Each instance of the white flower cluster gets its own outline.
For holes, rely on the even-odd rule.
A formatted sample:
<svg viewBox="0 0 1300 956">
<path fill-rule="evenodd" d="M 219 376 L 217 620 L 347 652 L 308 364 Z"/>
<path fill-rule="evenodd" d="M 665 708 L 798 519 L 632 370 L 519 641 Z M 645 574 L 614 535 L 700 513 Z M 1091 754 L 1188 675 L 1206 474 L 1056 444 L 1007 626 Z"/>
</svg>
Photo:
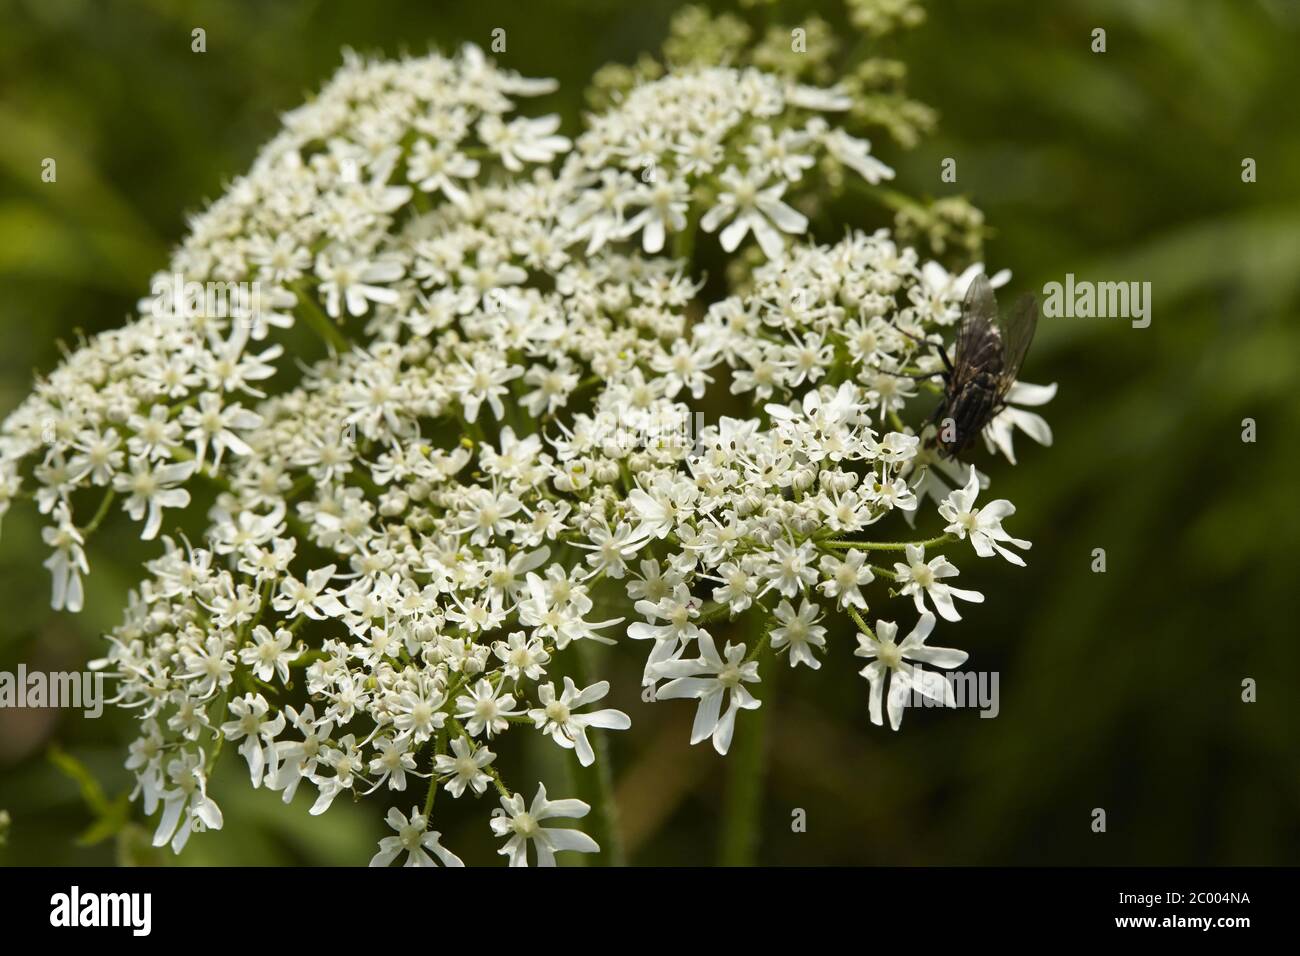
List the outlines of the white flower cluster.
<svg viewBox="0 0 1300 956">
<path fill-rule="evenodd" d="M 681 233 L 690 223 L 692 200 L 708 204 L 698 223 L 709 234 L 721 228 L 720 244 L 731 253 L 751 231 L 767 257 L 777 257 L 785 246 L 781 235 L 806 232 L 808 219 L 785 202 L 786 188 L 799 185 L 824 154 L 875 184 L 894 175 L 891 169 L 870 154 L 870 143 L 829 125 L 819 112 L 848 110 L 852 103 L 843 93 L 787 83 L 753 69 L 711 68 L 673 76 L 635 88 L 619 109 L 594 119 L 564 171 L 585 186 L 581 201 L 565 210 L 563 223 L 575 227 L 592 253 L 610 239 L 641 235 L 645 253 L 660 253 L 668 233 Z"/>
<path fill-rule="evenodd" d="M 55 608 L 79 609 L 86 541 L 117 500 L 151 540 L 199 482 L 217 493 L 200 542 L 165 533 L 103 662 L 142 727 L 128 759 L 146 814 L 161 811 L 154 842 L 181 849 L 191 833 L 222 826 L 206 780 L 224 744 L 237 745 L 254 783 L 292 797 L 305 783 L 320 814 L 343 792 L 406 791 L 413 777 L 430 780 L 424 807 L 392 811 L 376 863 L 460 864 L 428 824 L 435 790 L 501 798 L 490 823 L 512 865 L 598 849 L 587 835 L 541 822 L 588 813 L 584 802 L 518 794 L 498 772 L 493 740 L 521 726 L 573 751 L 583 767 L 597 759 L 588 729 L 626 730 L 628 715 L 599 705 L 610 684 L 583 676 L 575 642 L 645 642 L 644 697 L 698 700 L 692 738 L 727 752 L 738 711 L 760 706 L 751 692 L 774 655 L 817 669 L 825 653 L 829 607 L 856 622 L 873 720 L 898 725 L 910 687 L 951 703 L 949 685 L 918 679 L 916 663 L 956 667 L 965 654 L 924 645 L 935 619 L 960 620 L 956 602 L 983 599 L 950 583 L 958 568 L 934 549 L 969 539 L 976 555 L 1021 560 L 1001 522 L 1015 510 L 1006 500 L 976 506 L 983 477 L 939 457 L 901 418 L 923 400 L 911 378 L 940 367 L 927 340 L 954 323 L 966 282 L 881 234 L 852 234 L 834 246 L 786 245 L 808 222 L 783 201 L 786 186 L 805 184 L 817 152 L 871 179 L 891 175 L 867 147 L 814 114 L 847 106 L 838 93 L 793 87 L 758 72 L 716 69 L 671 76 L 637 89 L 570 146 L 553 118 L 511 118 L 514 98 L 551 88 L 498 69 L 471 47 L 457 57 L 347 63 L 317 99 L 293 113 L 249 173 L 199 217 L 155 289 L 170 294 L 177 279 L 257 284 L 266 292 L 229 313 L 147 304 L 137 321 L 83 345 L 0 429 L 0 514 L 28 486 L 49 525 Z M 768 258 L 743 292 L 703 307 L 685 260 L 658 256 L 667 237 L 698 225 L 730 251 L 751 231 Z M 911 522 L 933 500 L 946 531 L 924 542 L 860 540 L 897 511 Z M 296 322 L 318 330 L 332 353 L 309 367 L 290 361 L 277 337 Z M 921 619 L 898 645 L 894 623 L 862 620 L 890 588 L 912 599 Z M 1038 416 L 1008 408 L 987 433 L 1009 455 L 1012 426 L 1051 440 Z M 708 627 L 749 611 L 761 626 L 752 644 L 718 644 Z M 748 412 L 695 425 L 707 394 L 721 394 Z M 103 494 L 88 522 L 81 495 Z M 543 165 L 567 153 L 557 174 Z"/>
</svg>

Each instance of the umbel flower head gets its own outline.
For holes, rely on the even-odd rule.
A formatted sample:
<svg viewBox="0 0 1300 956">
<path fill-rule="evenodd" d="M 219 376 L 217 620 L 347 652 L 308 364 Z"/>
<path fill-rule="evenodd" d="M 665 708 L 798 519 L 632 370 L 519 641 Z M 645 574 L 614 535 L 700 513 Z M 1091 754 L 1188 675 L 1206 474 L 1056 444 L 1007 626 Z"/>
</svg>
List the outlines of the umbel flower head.
<svg viewBox="0 0 1300 956">
<path fill-rule="evenodd" d="M 352 55 L 316 99 L 285 116 L 284 129 L 192 226 L 133 322 L 90 340 L 37 387 L 0 429 L 0 512 L 29 495 L 44 516 L 55 609 L 80 609 L 88 537 L 118 508 L 157 546 L 100 663 L 141 728 L 128 760 L 145 814 L 160 814 L 154 842 L 180 849 L 192 834 L 223 825 L 206 780 L 225 742 L 246 761 L 252 784 L 284 794 L 314 790 L 311 813 L 325 813 L 337 797 L 389 793 L 391 830 L 372 863 L 460 864 L 431 825 L 434 792 L 499 800 L 489 822 L 513 865 L 597 849 L 589 836 L 545 821 L 584 816 L 588 804 L 509 784 L 494 750 L 502 735 L 537 734 L 589 766 L 599 755 L 588 734 L 627 730 L 629 714 L 597 703 L 608 695 L 696 701 L 692 739 L 725 754 L 744 711 L 762 706 L 764 672 L 778 665 L 817 668 L 837 654 L 831 621 L 852 619 L 871 655 L 869 709 L 879 723 L 885 671 L 900 689 L 915 679 L 907 660 L 964 660 L 920 646 L 939 614 L 958 620 L 952 598 L 983 599 L 945 583 L 968 556 L 1021 560 L 1006 500 L 974 507 L 983 476 L 937 457 L 921 427 L 933 401 L 916 379 L 942 367 L 930 344 L 951 328 L 972 270 L 955 277 L 881 230 L 816 245 L 796 198 L 817 198 L 826 167 L 873 182 L 893 175 L 864 140 L 835 125 L 848 97 L 747 68 L 688 68 L 637 88 L 570 142 L 554 117 L 517 115 L 517 102 L 553 85 L 514 75 L 468 46 L 457 55 L 370 62 Z M 688 261 L 663 250 L 702 229 L 730 254 L 751 238 L 762 255 L 733 294 L 705 303 Z M 622 690 L 581 674 L 573 644 L 626 644 L 644 655 L 642 687 Z M 922 623 L 898 649 L 862 619 L 893 590 L 912 598 Z M 295 325 L 314 329 L 330 353 L 309 366 L 284 348 Z M 191 284 L 255 287 L 222 310 L 184 292 Z M 717 628 L 742 615 L 758 625 L 746 640 Z M 923 543 L 910 541 L 910 522 L 948 529 Z M 989 441 L 1009 451 L 1010 419 L 996 421 Z M 191 514 L 197 488 L 216 501 L 204 516 Z M 708 415 L 710 395 L 730 403 L 731 414 Z M 867 541 L 875 526 L 905 538 Z"/>
</svg>

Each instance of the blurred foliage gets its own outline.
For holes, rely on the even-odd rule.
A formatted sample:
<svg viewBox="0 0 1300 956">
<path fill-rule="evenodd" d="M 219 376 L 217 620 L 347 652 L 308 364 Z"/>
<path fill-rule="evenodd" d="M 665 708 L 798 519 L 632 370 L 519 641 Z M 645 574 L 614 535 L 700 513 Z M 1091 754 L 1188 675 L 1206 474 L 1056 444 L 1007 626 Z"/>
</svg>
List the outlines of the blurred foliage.
<svg viewBox="0 0 1300 956">
<path fill-rule="evenodd" d="M 868 51 L 875 64 L 852 75 L 861 121 L 889 120 L 877 150 L 899 170 L 899 187 L 944 202 L 970 196 L 985 213 L 984 253 L 992 268 L 1012 267 L 1016 292 L 1065 277 L 1152 282 L 1152 327 L 1100 319 L 1044 319 L 1024 375 L 1062 386 L 1047 413 L 1057 437 L 1053 448 L 1024 447 L 1019 468 L 996 470 L 997 490 L 1020 506 L 1010 529 L 1035 541 L 1028 570 L 965 559 L 962 582 L 988 592 L 955 634 L 977 668 L 1000 671 L 1001 714 L 911 712 L 897 735 L 868 724 L 865 685 L 843 640 L 819 673 L 785 673 L 767 718 L 769 775 L 758 859 L 773 863 L 1294 863 L 1300 860 L 1300 705 L 1290 679 L 1300 672 L 1292 609 L 1300 518 L 1294 496 L 1300 313 L 1300 127 L 1295 122 L 1300 6 L 1290 0 L 995 0 L 931 3 L 919 29 L 877 39 L 881 16 L 915 19 L 914 3 L 805 3 L 713 3 L 736 19 L 719 43 L 757 43 L 768 66 L 784 69 L 780 33 L 806 22 L 817 75 L 832 58 Z M 538 108 L 562 112 L 572 130 L 583 110 L 653 69 L 677 5 L 669 0 L 554 0 L 530 4 L 0 0 L 0 412 L 7 412 L 76 339 L 122 322 L 193 211 L 247 165 L 278 119 L 333 72 L 343 45 L 393 54 L 488 40 L 495 26 L 508 30 L 507 64 L 562 83 Z M 13 710 L 0 713 L 0 808 L 11 818 L 0 861 L 14 863 L 164 862 L 139 822 L 120 825 L 128 715 Z M 691 707 L 645 706 L 630 694 L 619 701 L 638 729 L 612 742 L 624 835 L 636 863 L 701 863 L 714 859 L 725 794 L 724 761 L 687 743 Z M 91 543 L 86 611 L 76 617 L 51 613 L 37 518 L 15 505 L 0 537 L 0 668 L 77 669 L 96 656 L 148 549 L 111 520 Z M 371 854 L 383 814 L 342 802 L 320 819 L 249 788 L 236 761 L 224 761 L 213 784 L 228 830 L 191 841 L 182 863 L 356 863 Z M 468 859 L 484 859 L 494 848 L 482 807 L 444 800 L 438 809 L 445 840 Z M 825 223 L 881 224 L 864 196 L 846 193 L 817 219 Z M 502 761 L 530 761 L 541 775 L 563 774 L 571 755 L 506 746 Z M 615 651 L 603 665 L 633 689 L 640 665 Z M 42 158 L 58 158 L 58 183 L 40 182 Z M 1092 807 L 1107 808 L 1108 833 L 1090 832 Z M 190 29 L 206 28 L 208 52 L 190 53 Z M 674 56 L 697 56 L 679 21 Z M 940 182 L 943 158 L 957 159 L 958 183 Z M 1241 182 L 1242 158 L 1258 161 L 1258 183 Z M 1240 701 L 1245 677 L 1259 681 L 1258 703 Z M 807 810 L 808 833 L 791 833 L 792 809 Z M 1107 52 L 1090 52 L 1093 28 L 1107 29 Z M 1096 547 L 1107 549 L 1107 573 L 1089 572 Z M 1258 422 L 1258 443 L 1240 441 L 1245 417 Z M 899 62 L 909 64 L 907 95 L 897 86 Z"/>
</svg>

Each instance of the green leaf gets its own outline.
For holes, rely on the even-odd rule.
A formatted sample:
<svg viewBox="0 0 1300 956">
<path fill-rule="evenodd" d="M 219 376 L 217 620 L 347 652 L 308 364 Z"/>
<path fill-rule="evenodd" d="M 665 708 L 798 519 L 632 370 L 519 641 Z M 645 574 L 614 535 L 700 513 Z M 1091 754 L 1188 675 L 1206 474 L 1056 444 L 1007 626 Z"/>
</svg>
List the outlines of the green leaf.
<svg viewBox="0 0 1300 956">
<path fill-rule="evenodd" d="M 76 838 L 75 843 L 80 846 L 94 845 L 119 832 L 127 822 L 129 813 L 129 795 L 125 792 L 110 801 L 86 765 L 56 745 L 52 745 L 48 755 L 50 762 L 78 785 L 82 798 L 95 819 L 91 826 Z"/>
</svg>

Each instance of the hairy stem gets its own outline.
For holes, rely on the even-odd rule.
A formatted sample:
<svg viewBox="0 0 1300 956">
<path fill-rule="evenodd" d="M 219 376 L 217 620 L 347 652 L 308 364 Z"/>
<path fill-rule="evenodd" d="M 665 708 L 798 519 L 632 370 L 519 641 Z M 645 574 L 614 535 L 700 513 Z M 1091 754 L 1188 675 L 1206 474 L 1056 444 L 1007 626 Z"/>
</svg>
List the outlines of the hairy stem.
<svg viewBox="0 0 1300 956">
<path fill-rule="evenodd" d="M 834 548 L 855 548 L 865 550 L 886 550 L 901 551 L 910 546 L 930 547 L 950 542 L 957 539 L 950 532 L 936 537 L 920 541 L 904 542 L 874 542 L 839 540 L 829 540 L 821 542 L 822 546 Z"/>
<path fill-rule="evenodd" d="M 877 638 L 875 634 L 865 621 L 857 610 L 850 605 L 847 609 L 849 614 L 862 633 L 874 639 Z"/>
</svg>

